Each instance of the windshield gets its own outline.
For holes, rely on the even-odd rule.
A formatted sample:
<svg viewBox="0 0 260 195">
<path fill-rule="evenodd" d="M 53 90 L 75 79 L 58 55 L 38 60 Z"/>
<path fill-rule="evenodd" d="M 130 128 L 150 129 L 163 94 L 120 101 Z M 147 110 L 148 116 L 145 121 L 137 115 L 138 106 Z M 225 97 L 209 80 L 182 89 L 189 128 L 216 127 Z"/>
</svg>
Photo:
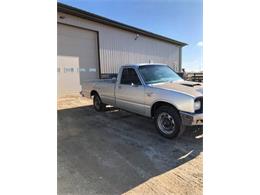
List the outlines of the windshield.
<svg viewBox="0 0 260 195">
<path fill-rule="evenodd" d="M 145 65 L 139 67 L 139 70 L 146 84 L 152 84 L 166 82 L 172 82 L 180 80 L 182 80 L 182 78 L 169 67 L 166 65 Z"/>
</svg>

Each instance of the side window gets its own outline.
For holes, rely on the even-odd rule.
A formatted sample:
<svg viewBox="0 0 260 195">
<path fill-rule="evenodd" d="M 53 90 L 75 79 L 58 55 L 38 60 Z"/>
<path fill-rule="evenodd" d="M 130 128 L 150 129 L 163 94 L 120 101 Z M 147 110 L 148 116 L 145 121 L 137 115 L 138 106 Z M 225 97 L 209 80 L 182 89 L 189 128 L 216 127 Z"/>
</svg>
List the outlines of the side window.
<svg viewBox="0 0 260 195">
<path fill-rule="evenodd" d="M 124 68 L 122 74 L 121 80 L 120 83 L 122 84 L 131 85 L 132 83 L 136 85 L 141 85 L 141 83 L 136 72 L 133 68 Z"/>
</svg>

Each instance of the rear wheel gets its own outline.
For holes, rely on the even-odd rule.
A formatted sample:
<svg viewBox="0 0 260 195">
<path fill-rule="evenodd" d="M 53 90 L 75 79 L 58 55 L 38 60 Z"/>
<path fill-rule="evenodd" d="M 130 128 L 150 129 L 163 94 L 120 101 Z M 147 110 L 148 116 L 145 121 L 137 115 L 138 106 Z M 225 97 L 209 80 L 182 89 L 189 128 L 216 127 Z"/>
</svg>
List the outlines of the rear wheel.
<svg viewBox="0 0 260 195">
<path fill-rule="evenodd" d="M 102 103 L 101 99 L 98 94 L 95 94 L 93 100 L 94 109 L 99 112 L 104 111 L 106 106 L 106 105 Z"/>
<path fill-rule="evenodd" d="M 155 115 L 154 119 L 155 125 L 160 134 L 167 138 L 174 138 L 178 136 L 182 133 L 182 129 L 181 120 L 180 116 L 178 112 L 174 107 L 168 106 L 161 106 L 155 111 Z"/>
</svg>

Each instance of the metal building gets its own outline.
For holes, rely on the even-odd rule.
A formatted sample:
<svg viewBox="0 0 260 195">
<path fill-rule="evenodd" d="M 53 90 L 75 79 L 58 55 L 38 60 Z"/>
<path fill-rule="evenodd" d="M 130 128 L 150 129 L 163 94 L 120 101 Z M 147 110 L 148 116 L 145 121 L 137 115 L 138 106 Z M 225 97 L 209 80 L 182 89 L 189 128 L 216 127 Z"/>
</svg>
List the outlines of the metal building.
<svg viewBox="0 0 260 195">
<path fill-rule="evenodd" d="M 58 28 L 57 42 L 58 52 L 58 97 L 69 95 L 79 94 L 81 87 L 81 82 L 101 78 L 112 73 L 117 73 L 121 65 L 135 63 L 142 63 L 153 62 L 164 63 L 170 65 L 177 71 L 181 71 L 181 63 L 182 47 L 186 45 L 185 43 L 178 41 L 124 24 L 63 4 L 58 3 L 58 12 L 57 16 Z"/>
</svg>

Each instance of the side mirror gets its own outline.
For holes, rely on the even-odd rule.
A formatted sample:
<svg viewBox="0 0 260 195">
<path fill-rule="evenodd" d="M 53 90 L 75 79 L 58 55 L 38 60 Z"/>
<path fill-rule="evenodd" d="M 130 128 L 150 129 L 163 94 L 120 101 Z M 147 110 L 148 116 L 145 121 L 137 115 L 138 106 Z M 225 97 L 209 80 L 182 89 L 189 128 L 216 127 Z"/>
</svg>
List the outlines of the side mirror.
<svg viewBox="0 0 260 195">
<path fill-rule="evenodd" d="M 131 87 L 138 87 L 138 85 L 133 83 L 131 83 Z"/>
</svg>

